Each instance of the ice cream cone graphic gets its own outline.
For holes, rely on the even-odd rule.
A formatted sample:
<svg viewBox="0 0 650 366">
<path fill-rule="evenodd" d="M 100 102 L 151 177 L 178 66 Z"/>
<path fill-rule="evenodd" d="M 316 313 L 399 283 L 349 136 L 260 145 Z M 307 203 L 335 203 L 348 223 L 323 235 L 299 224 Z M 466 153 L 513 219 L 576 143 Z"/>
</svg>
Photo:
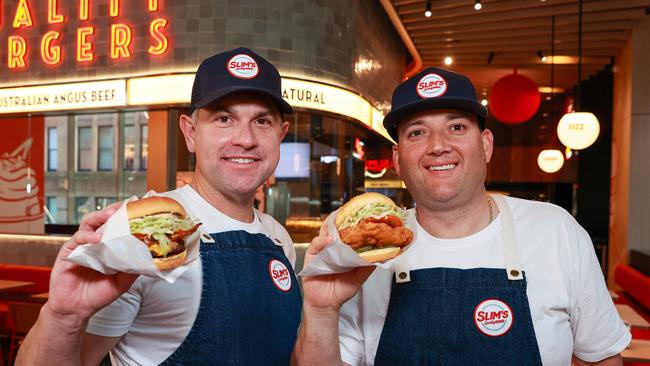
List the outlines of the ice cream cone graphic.
<svg viewBox="0 0 650 366">
<path fill-rule="evenodd" d="M 39 190 L 39 182 L 37 181 L 35 172 L 28 164 L 28 157 L 32 142 L 32 138 L 28 138 L 11 152 L 0 152 L 0 225 L 14 224 L 23 222 L 39 220 L 43 219 L 43 207 L 38 198 Z"/>
</svg>

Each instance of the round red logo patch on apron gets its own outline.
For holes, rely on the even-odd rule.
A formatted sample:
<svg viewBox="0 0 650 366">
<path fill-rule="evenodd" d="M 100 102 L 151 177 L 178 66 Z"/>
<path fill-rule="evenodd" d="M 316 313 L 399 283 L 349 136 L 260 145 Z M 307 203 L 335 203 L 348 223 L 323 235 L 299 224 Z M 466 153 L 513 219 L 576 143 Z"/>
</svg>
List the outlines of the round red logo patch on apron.
<svg viewBox="0 0 650 366">
<path fill-rule="evenodd" d="M 511 307 L 500 299 L 487 299 L 478 304 L 474 311 L 474 321 L 479 331 L 488 336 L 495 337 L 501 336 L 507 333 L 512 327 L 514 320 L 514 316 Z"/>
<path fill-rule="evenodd" d="M 279 260 L 274 259 L 269 262 L 269 272 L 272 280 L 276 287 L 284 292 L 288 292 L 291 288 L 291 278 L 290 273 L 287 267 Z"/>
</svg>

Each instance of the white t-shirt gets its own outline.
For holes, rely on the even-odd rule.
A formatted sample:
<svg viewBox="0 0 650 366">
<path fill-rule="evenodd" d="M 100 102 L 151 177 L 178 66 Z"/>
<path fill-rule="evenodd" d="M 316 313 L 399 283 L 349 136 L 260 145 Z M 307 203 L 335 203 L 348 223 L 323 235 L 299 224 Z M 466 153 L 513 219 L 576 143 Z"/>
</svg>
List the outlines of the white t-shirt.
<svg viewBox="0 0 650 366">
<path fill-rule="evenodd" d="M 537 341 L 544 365 L 570 365 L 572 353 L 582 360 L 594 362 L 620 353 L 631 340 L 631 336 L 617 312 L 609 294 L 589 236 L 567 212 L 555 205 L 507 197 L 506 201 L 511 207 L 522 265 L 527 277 L 527 294 Z M 378 268 L 365 283 L 361 291 L 341 308 L 340 325 L 340 347 L 343 361 L 352 365 L 373 365 L 387 310 L 394 274 L 392 270 Z M 404 254 L 411 270 L 438 267 L 466 269 L 477 268 L 505 268 L 501 235 L 501 214 L 491 224 L 479 232 L 461 239 L 441 239 L 433 237 L 418 224 L 413 244 Z M 414 211 L 409 209 L 409 220 L 415 220 Z"/>
<path fill-rule="evenodd" d="M 185 272 L 172 284 L 156 278 L 140 276 L 128 291 L 117 300 L 94 315 L 88 324 L 87 332 L 96 335 L 121 338 L 110 354 L 113 365 L 158 365 L 171 355 L 182 343 L 191 329 L 199 309 L 202 287 L 202 270 L 200 258 L 189 265 L 189 269 Z M 202 221 L 202 230 L 207 233 L 214 233 L 238 230 L 244 230 L 250 233 L 263 233 L 281 242 L 284 252 L 293 267 L 296 255 L 292 240 L 284 228 L 276 221 L 268 215 L 255 211 L 255 219 L 250 223 L 243 223 L 227 216 L 212 206 L 188 185 L 179 189 L 162 194 L 177 200 L 184 206 L 189 216 Z"/>
</svg>

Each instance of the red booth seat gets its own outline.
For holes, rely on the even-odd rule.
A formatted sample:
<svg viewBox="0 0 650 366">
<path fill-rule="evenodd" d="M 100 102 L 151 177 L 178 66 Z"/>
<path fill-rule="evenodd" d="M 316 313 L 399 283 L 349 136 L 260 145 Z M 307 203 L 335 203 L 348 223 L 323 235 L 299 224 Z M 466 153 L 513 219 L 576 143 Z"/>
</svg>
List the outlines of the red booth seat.
<svg viewBox="0 0 650 366">
<path fill-rule="evenodd" d="M 34 282 L 34 285 L 13 290 L 8 294 L 15 295 L 29 295 L 48 292 L 50 279 L 51 267 L 32 266 L 11 264 L 0 264 L 0 279 L 22 281 Z M 0 301 L 0 333 L 6 334 L 10 334 L 13 328 L 13 325 L 10 319 L 8 305 L 6 301 Z"/>
<path fill-rule="evenodd" d="M 650 312 L 650 278 L 642 273 L 628 266 L 619 264 L 615 270 L 615 281 L 621 288 L 624 292 L 635 300 L 645 308 L 646 313 Z"/>
</svg>

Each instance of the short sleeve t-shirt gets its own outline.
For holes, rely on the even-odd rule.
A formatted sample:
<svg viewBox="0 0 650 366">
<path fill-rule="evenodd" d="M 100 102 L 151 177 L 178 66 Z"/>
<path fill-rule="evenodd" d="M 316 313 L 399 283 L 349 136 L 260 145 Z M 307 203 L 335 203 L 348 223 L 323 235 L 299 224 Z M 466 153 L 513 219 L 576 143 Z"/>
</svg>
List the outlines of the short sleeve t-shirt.
<svg viewBox="0 0 650 366">
<path fill-rule="evenodd" d="M 198 312 L 202 288 L 202 273 L 200 258 L 190 264 L 188 269 L 173 284 L 154 278 L 140 276 L 128 291 L 117 300 L 94 315 L 87 326 L 87 333 L 109 337 L 121 337 L 110 355 L 114 365 L 158 365 L 173 353 L 183 342 L 190 330 Z M 268 215 L 255 211 L 255 217 L 252 223 L 241 222 L 227 216 L 212 206 L 188 185 L 179 189 L 161 194 L 178 200 L 185 208 L 189 216 L 202 221 L 202 230 L 207 233 L 216 233 L 237 230 L 244 230 L 250 233 L 263 233 L 282 245 L 283 250 L 293 267 L 296 259 L 295 249 L 289 235 L 280 224 Z"/>
<path fill-rule="evenodd" d="M 518 247 L 528 283 L 527 291 L 535 333 L 544 365 L 570 365 L 572 354 L 585 361 L 595 362 L 619 353 L 630 343 L 631 336 L 618 314 L 609 294 L 589 236 L 567 212 L 555 205 L 506 197 L 512 211 Z M 378 268 L 367 281 L 360 292 L 342 307 L 340 319 L 340 345 L 343 361 L 352 365 L 373 365 L 388 306 L 394 274 L 392 270 Z M 505 268 L 501 235 L 501 216 L 498 216 L 489 226 L 470 236 L 458 239 L 440 239 L 428 234 L 418 223 L 413 244 L 405 254 L 411 270 L 439 267 L 466 269 L 479 268 Z M 409 211 L 409 220 L 415 220 L 414 210 Z"/>
</svg>

